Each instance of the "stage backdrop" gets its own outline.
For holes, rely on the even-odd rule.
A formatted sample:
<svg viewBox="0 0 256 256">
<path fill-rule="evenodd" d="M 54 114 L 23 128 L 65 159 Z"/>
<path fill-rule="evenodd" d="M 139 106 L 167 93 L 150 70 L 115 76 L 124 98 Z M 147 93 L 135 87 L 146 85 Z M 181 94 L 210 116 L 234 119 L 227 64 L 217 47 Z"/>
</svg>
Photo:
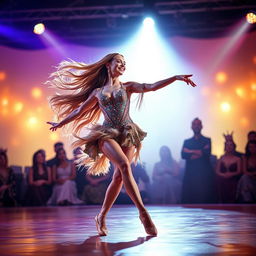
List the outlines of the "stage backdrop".
<svg viewBox="0 0 256 256">
<path fill-rule="evenodd" d="M 131 118 L 143 129 L 149 133 L 144 141 L 140 159 L 146 163 L 147 168 L 150 173 L 154 163 L 159 160 L 159 148 L 163 145 L 169 146 L 175 158 L 179 160 L 183 140 L 192 136 L 191 122 L 196 116 L 203 121 L 203 134 L 212 138 L 212 152 L 219 156 L 223 153 L 224 141 L 222 134 L 227 131 L 234 131 L 234 137 L 238 150 L 244 152 L 248 130 L 256 130 L 256 40 L 256 33 L 254 32 L 234 42 L 232 36 L 215 39 L 196 39 L 176 37 L 166 40 L 161 47 L 150 46 L 146 43 L 140 47 L 127 39 L 127 45 L 114 46 L 113 48 L 99 48 L 66 44 L 62 42 L 45 50 L 21 50 L 5 47 L 0 47 L 1 64 L 0 69 L 0 147 L 8 148 L 9 164 L 22 165 L 31 165 L 33 153 L 39 149 L 46 149 L 48 159 L 54 156 L 53 145 L 56 141 L 63 141 L 69 157 L 72 157 L 70 145 L 73 137 L 67 137 L 64 131 L 50 132 L 46 121 L 54 120 L 54 116 L 48 104 L 47 97 L 53 94 L 53 90 L 48 88 L 44 83 L 54 68 L 61 60 L 69 58 L 89 63 L 97 60 L 109 52 L 119 52 L 124 54 L 127 62 L 127 72 L 121 80 L 126 81 L 152 82 L 178 74 L 194 74 L 193 79 L 198 85 L 195 89 L 180 82 L 176 82 L 167 87 L 155 92 L 145 93 L 143 104 L 140 110 L 136 109 L 136 96 L 131 107 Z"/>
</svg>

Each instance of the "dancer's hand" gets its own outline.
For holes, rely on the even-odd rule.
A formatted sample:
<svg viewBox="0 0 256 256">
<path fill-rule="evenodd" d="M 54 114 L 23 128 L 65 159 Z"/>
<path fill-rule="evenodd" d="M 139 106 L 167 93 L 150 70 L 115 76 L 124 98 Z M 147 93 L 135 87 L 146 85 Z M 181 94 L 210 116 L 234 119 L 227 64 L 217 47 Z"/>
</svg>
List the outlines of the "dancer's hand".
<svg viewBox="0 0 256 256">
<path fill-rule="evenodd" d="M 53 127 L 50 127 L 51 132 L 52 131 L 56 131 L 57 129 L 62 127 L 63 126 L 59 123 L 53 122 L 47 122 L 47 124 L 49 124 Z"/>
<path fill-rule="evenodd" d="M 176 80 L 178 80 L 183 81 L 187 83 L 187 85 L 190 85 L 194 87 L 197 85 L 189 78 L 193 75 L 192 74 L 190 75 L 178 75 L 176 76 Z"/>
</svg>

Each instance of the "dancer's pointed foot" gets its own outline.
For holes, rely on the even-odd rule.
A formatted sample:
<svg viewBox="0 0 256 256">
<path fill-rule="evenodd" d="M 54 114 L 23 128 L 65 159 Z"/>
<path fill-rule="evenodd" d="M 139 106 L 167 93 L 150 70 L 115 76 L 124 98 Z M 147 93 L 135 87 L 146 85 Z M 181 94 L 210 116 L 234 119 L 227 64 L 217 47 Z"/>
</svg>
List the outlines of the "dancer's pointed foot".
<svg viewBox="0 0 256 256">
<path fill-rule="evenodd" d="M 102 236 L 106 236 L 108 233 L 108 231 L 106 227 L 104 219 L 99 217 L 99 215 L 98 213 L 95 217 L 96 227 L 99 235 Z"/>
<path fill-rule="evenodd" d="M 151 236 L 157 236 L 157 230 L 155 226 L 150 217 L 150 216 L 147 211 L 143 211 L 145 212 L 140 213 L 140 216 L 139 217 L 141 221 L 144 226 L 144 228 L 147 234 Z"/>
</svg>

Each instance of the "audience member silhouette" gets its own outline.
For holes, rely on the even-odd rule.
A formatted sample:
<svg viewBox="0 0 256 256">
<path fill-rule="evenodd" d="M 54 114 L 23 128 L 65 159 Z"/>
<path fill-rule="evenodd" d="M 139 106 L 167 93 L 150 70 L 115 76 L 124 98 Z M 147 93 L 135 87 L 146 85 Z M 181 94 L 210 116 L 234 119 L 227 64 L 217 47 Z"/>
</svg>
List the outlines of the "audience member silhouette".
<svg viewBox="0 0 256 256">
<path fill-rule="evenodd" d="M 57 164 L 53 166 L 53 182 L 55 183 L 53 187 L 53 192 L 50 198 L 47 203 L 47 204 L 54 205 L 63 205 L 80 204 L 83 202 L 77 198 L 77 192 L 76 185 L 74 181 L 74 180 L 76 176 L 76 170 L 73 161 L 68 160 L 66 154 L 65 149 L 61 148 L 57 150 Z"/>
<path fill-rule="evenodd" d="M 49 166 L 51 168 L 57 164 L 58 160 L 57 156 L 57 152 L 59 149 L 63 149 L 64 148 L 64 144 L 61 142 L 56 142 L 54 145 L 55 156 L 51 159 L 47 161 L 47 166 Z"/>
<path fill-rule="evenodd" d="M 194 133 L 193 137 L 184 141 L 181 154 L 182 158 L 186 160 L 186 166 L 183 180 L 182 195 L 182 203 L 211 203 L 215 202 L 214 174 L 210 161 L 211 149 L 211 139 L 206 137 L 201 134 L 202 127 L 202 122 L 196 117 L 192 122 L 192 129 Z"/>
<path fill-rule="evenodd" d="M 216 170 L 217 178 L 218 201 L 221 203 L 235 203 L 236 199 L 236 195 L 237 185 L 240 175 L 242 171 L 242 162 L 240 157 L 236 156 L 234 152 L 236 147 L 234 141 L 226 137 L 230 135 L 224 135 L 226 141 L 225 142 L 225 146 L 224 148 L 225 154 L 221 156 L 219 160 L 218 161 Z"/>
<path fill-rule="evenodd" d="M 50 195 L 49 192 L 49 186 L 52 182 L 50 169 L 51 168 L 46 165 L 45 156 L 45 151 L 43 150 L 37 150 L 33 155 L 32 162 L 32 166 L 29 171 L 28 178 L 28 182 L 29 184 L 25 198 L 26 202 L 26 205 L 33 206 L 42 206 L 46 205 L 47 201 L 48 200 Z"/>
<path fill-rule="evenodd" d="M 249 131 L 247 135 L 248 142 L 251 141 L 256 141 L 256 131 L 255 131 L 251 130 L 253 131 Z"/>
<path fill-rule="evenodd" d="M 243 159 L 243 175 L 240 179 L 238 184 L 237 195 L 237 201 L 240 203 L 256 203 L 256 140 L 252 140 L 247 143 L 246 147 L 246 151 L 245 155 Z"/>
<path fill-rule="evenodd" d="M 8 161 L 7 150 L 0 148 L 0 206 L 10 207 L 12 206 L 16 206 L 15 193 L 15 184 L 13 171 L 8 165 Z"/>
<path fill-rule="evenodd" d="M 153 184 L 152 185 L 152 190 L 151 197 L 153 203 L 168 204 L 175 204 L 180 202 L 181 184 L 179 177 L 179 166 L 177 162 L 172 157 L 170 149 L 166 146 L 162 146 L 160 149 L 160 161 L 155 164 L 153 169 L 152 180 Z"/>
<path fill-rule="evenodd" d="M 105 195 L 108 185 L 110 182 L 110 173 L 106 174 L 108 175 L 99 176 L 85 175 L 85 180 L 86 178 L 87 183 L 84 187 L 84 188 L 81 199 L 87 204 L 102 204 L 104 199 Z"/>
<path fill-rule="evenodd" d="M 135 180 L 138 185 L 139 190 L 143 201 L 145 203 L 149 203 L 150 201 L 149 188 L 150 180 L 145 168 L 145 166 L 139 163 L 136 164 L 132 162 L 131 167 L 133 174 Z M 117 198 L 116 203 L 119 204 L 132 204 L 132 200 L 130 198 L 127 194 L 125 190 L 124 186 L 123 186 L 118 197 Z"/>
</svg>

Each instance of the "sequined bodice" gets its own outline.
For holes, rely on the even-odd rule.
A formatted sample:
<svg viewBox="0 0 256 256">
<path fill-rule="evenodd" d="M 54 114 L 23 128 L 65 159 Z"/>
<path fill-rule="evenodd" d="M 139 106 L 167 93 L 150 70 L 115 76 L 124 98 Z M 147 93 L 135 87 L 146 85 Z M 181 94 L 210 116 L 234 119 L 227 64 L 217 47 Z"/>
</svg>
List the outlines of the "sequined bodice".
<svg viewBox="0 0 256 256">
<path fill-rule="evenodd" d="M 112 93 L 110 97 L 102 93 L 102 89 L 99 97 L 99 105 L 104 115 L 105 120 L 104 121 L 103 126 L 108 127 L 115 128 L 119 128 L 124 126 L 132 122 L 132 121 L 129 115 L 129 108 L 130 102 L 125 89 L 122 85 L 119 90 L 114 94 Z"/>
</svg>

